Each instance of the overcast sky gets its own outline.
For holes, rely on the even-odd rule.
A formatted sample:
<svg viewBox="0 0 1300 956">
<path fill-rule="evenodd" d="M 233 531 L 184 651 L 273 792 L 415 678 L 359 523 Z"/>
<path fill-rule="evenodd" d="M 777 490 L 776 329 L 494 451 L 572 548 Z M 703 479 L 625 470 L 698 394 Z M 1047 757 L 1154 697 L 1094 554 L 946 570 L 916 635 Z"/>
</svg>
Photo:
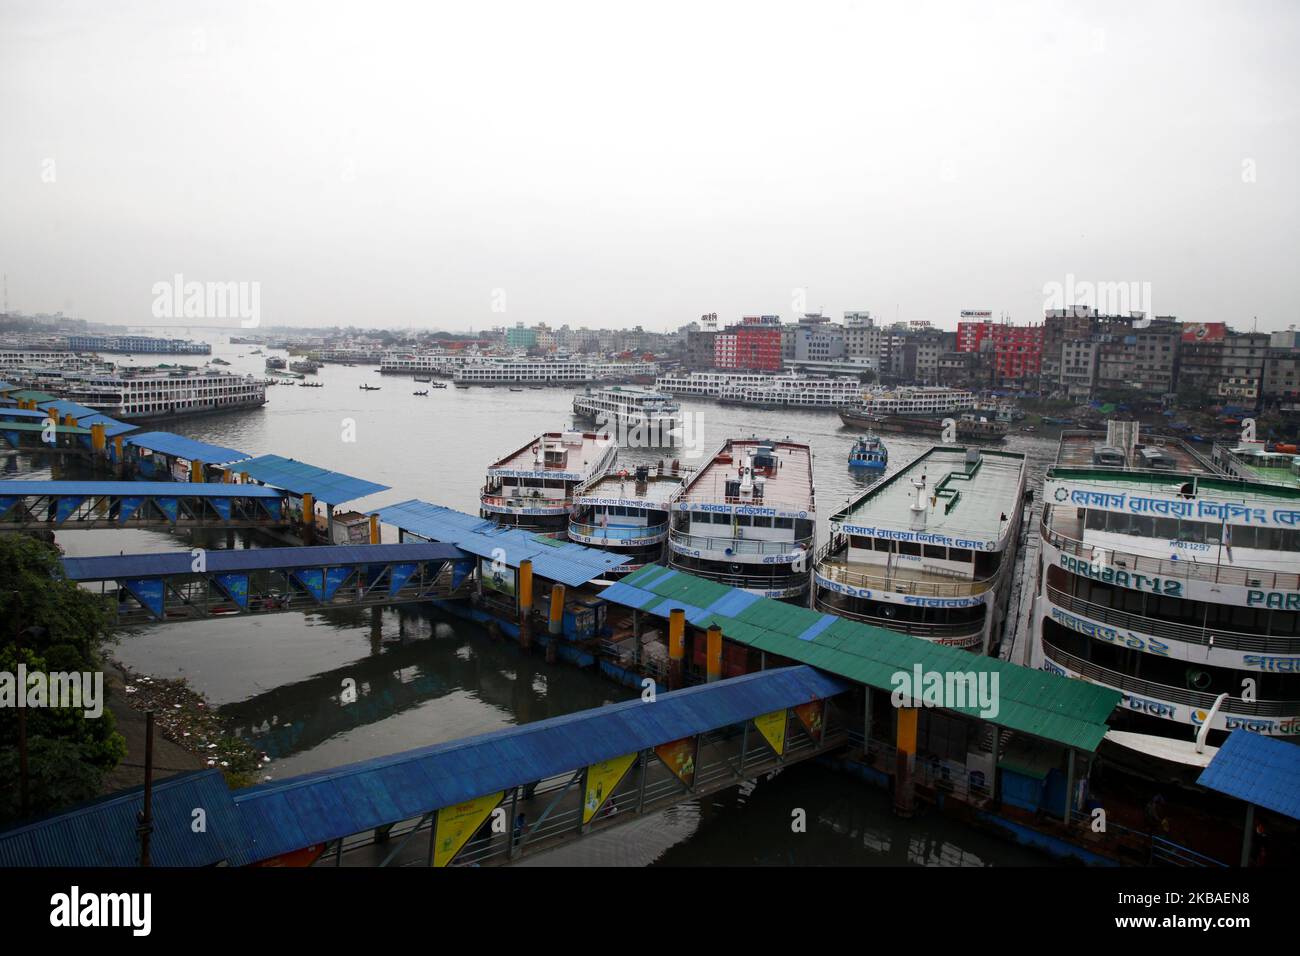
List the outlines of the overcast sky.
<svg viewBox="0 0 1300 956">
<path fill-rule="evenodd" d="M 1154 312 L 1270 330 L 1300 322 L 1296 278 L 1300 254 L 1300 3 L 1136 3 L 600 3 L 312 4 L 37 2 L 0 3 L 0 260 L 14 311 L 58 311 L 105 322 L 152 323 L 153 284 L 169 280 L 259 282 L 262 323 L 469 329 L 517 322 L 672 329 L 701 315 L 859 310 L 953 327 L 961 309 L 987 309 L 1021 322 L 1040 321 L 1048 283 L 1147 283 Z"/>
</svg>

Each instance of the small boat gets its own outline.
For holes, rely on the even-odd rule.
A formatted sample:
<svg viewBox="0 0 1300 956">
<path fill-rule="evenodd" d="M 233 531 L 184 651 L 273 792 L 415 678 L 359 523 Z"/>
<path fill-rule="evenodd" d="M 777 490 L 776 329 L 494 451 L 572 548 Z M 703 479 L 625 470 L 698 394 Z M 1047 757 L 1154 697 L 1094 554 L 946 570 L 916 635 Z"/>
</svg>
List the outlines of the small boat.
<svg viewBox="0 0 1300 956">
<path fill-rule="evenodd" d="M 418 376 L 414 376 L 414 381 L 417 383 L 427 383 L 431 382 L 431 376 L 420 376 L 416 375 Z"/>
<path fill-rule="evenodd" d="M 457 382 L 459 383 L 455 383 L 455 387 L 462 389 L 467 389 L 471 387 L 468 383 L 461 383 Z"/>
<path fill-rule="evenodd" d="M 430 382 L 431 388 L 440 389 L 445 389 L 448 387 L 446 383 L 440 382 Z"/>
<path fill-rule="evenodd" d="M 877 437 L 872 434 L 858 438 L 849 454 L 848 463 L 851 468 L 885 469 L 888 461 L 888 451 L 884 443 Z"/>
<path fill-rule="evenodd" d="M 521 388 L 512 387 L 508 389 L 511 392 L 521 392 L 525 389 Z"/>
<path fill-rule="evenodd" d="M 542 390 L 544 386 L 538 385 L 531 385 L 527 387 L 531 390 Z"/>
<path fill-rule="evenodd" d="M 427 396 L 429 393 L 427 389 L 422 391 L 414 391 L 412 394 L 415 396 Z"/>
<path fill-rule="evenodd" d="M 359 386 L 361 390 L 372 391 L 376 391 L 381 390 L 380 387 L 372 386 L 363 384 Z"/>
<path fill-rule="evenodd" d="M 304 381 L 298 383 L 298 387 L 316 388 L 320 388 L 324 387 L 323 383 L 317 382 L 310 382 Z"/>
</svg>

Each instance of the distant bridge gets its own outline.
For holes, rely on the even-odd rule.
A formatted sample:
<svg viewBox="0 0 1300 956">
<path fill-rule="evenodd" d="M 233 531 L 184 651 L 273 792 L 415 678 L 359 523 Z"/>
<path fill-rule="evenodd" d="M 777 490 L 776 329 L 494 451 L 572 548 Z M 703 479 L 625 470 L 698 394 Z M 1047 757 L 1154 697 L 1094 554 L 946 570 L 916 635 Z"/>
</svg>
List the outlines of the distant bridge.
<svg viewBox="0 0 1300 956">
<path fill-rule="evenodd" d="M 81 584 L 100 582 L 120 625 L 187 620 L 242 614 L 390 605 L 456 597 L 473 570 L 474 560 L 450 544 L 380 544 L 374 545 L 297 547 L 244 550 L 206 550 L 62 559 L 66 577 Z"/>
<path fill-rule="evenodd" d="M 197 529 L 275 528 L 292 523 L 282 490 L 251 484 L 121 481 L 0 481 L 0 530 L 61 529 L 152 528 L 172 530 Z"/>
</svg>

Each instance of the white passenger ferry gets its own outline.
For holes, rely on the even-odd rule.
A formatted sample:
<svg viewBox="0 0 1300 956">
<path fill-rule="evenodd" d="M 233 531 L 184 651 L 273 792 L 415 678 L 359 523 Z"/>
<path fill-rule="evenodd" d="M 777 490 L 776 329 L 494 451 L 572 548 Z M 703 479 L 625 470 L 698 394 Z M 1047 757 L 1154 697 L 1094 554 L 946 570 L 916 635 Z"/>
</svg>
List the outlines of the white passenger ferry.
<svg viewBox="0 0 1300 956">
<path fill-rule="evenodd" d="M 964 390 L 941 387 L 915 387 L 869 389 L 863 392 L 861 402 L 854 405 L 855 411 L 871 416 L 905 415 L 932 416 L 973 410 L 976 400 L 974 393 Z"/>
<path fill-rule="evenodd" d="M 616 430 L 622 434 L 631 430 L 648 440 L 639 442 L 641 446 L 665 446 L 671 443 L 671 434 L 680 426 L 680 405 L 669 396 L 647 389 L 629 386 L 610 386 L 596 389 L 589 387 L 574 397 L 573 408 L 575 415 L 591 420 L 606 430 Z"/>
<path fill-rule="evenodd" d="M 988 653 L 1000 639 L 1010 591 L 1025 494 L 1026 464 L 1023 454 L 972 448 L 936 446 L 884 481 L 871 487 L 831 518 L 832 539 L 819 554 L 814 573 L 815 608 L 946 645 Z"/>
<path fill-rule="evenodd" d="M 774 441 L 752 439 L 728 439 L 705 466 L 688 478 L 673 503 L 672 527 L 669 538 L 671 566 L 767 597 L 807 600 L 811 559 L 815 549 L 815 494 L 810 446 L 788 440 Z"/>
<path fill-rule="evenodd" d="M 612 470 L 583 483 L 575 490 L 572 515 L 568 528 L 569 540 L 631 557 L 631 562 L 614 570 L 610 575 L 621 575 L 662 559 L 669 532 L 670 500 L 681 487 L 682 474 L 665 466 L 662 459 L 654 469 L 648 465 L 636 465 L 630 472 L 626 469 Z"/>
<path fill-rule="evenodd" d="M 1285 478 L 1277 483 L 1228 477 L 1193 449 L 1176 441 L 1144 441 L 1132 423 L 1111 423 L 1109 435 L 1065 433 L 1054 466 L 1047 471 L 1029 650 L 1032 666 L 1110 687 L 1123 693 L 1121 712 L 1107 741 L 1135 753 L 1193 767 L 1205 766 L 1227 731 L 1241 729 L 1265 735 L 1300 737 L 1300 488 Z"/>
<path fill-rule="evenodd" d="M 545 433 L 488 467 L 486 483 L 481 493 L 481 515 L 502 525 L 540 531 L 563 537 L 566 531 L 574 492 L 579 485 L 608 470 L 616 458 L 617 446 L 605 436 L 592 432 L 560 431 Z"/>
<path fill-rule="evenodd" d="M 247 375 L 240 375 L 212 368 L 160 367 L 63 374 L 61 382 L 54 390 L 63 398 L 94 408 L 111 417 L 121 420 L 141 420 L 260 407 L 267 401 L 264 380 Z"/>
</svg>

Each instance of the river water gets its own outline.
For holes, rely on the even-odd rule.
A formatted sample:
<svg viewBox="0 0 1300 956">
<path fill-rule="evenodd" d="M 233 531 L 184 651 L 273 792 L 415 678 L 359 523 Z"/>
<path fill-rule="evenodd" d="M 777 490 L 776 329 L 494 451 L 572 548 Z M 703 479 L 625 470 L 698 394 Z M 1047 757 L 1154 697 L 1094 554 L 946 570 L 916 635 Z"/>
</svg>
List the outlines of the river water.
<svg viewBox="0 0 1300 956">
<path fill-rule="evenodd" d="M 429 609 L 368 609 L 216 620 L 126 631 L 114 655 L 131 669 L 164 677 L 184 677 L 214 704 L 233 731 L 249 739 L 271 758 L 263 772 L 277 779 L 627 699 L 632 693 L 591 673 L 545 662 L 508 642 L 492 642 L 481 628 Z M 276 453 L 389 485 L 392 489 L 344 506 L 365 512 L 412 497 L 475 513 L 486 466 L 543 431 L 565 427 L 570 421 L 573 390 L 441 389 L 420 398 L 410 377 L 381 376 L 374 366 L 328 366 L 316 377 L 325 388 L 271 387 L 263 409 L 167 421 L 153 426 L 253 454 Z M 700 865 L 720 864 L 994 865 L 1043 863 L 1044 857 L 983 835 L 932 812 L 904 822 L 892 815 L 886 793 L 821 767 L 804 764 L 763 780 L 672 809 L 548 854 L 537 862 Z M 858 477 L 845 464 L 854 435 L 833 412 L 762 410 L 683 400 L 696 428 L 691 444 L 705 455 L 729 436 L 791 437 L 813 448 L 820 541 L 831 513 L 880 476 Z M 70 556 L 163 551 L 188 545 L 171 535 L 146 531 L 61 532 L 57 540 Z M 1002 447 L 1029 455 L 1031 488 L 1039 488 L 1056 440 L 1017 432 Z M 236 371 L 263 374 L 263 357 L 220 336 L 213 351 Z M 888 435 L 891 474 L 929 446 L 925 439 Z M 51 477 L 50 466 L 25 458 L 7 477 Z M 346 678 L 355 680 L 358 702 L 342 708 L 337 699 Z M 791 832 L 792 808 L 806 810 L 807 833 Z M 629 451 L 619 461 L 655 460 L 659 453 Z M 689 449 L 679 455 L 686 464 L 697 463 Z"/>
</svg>

